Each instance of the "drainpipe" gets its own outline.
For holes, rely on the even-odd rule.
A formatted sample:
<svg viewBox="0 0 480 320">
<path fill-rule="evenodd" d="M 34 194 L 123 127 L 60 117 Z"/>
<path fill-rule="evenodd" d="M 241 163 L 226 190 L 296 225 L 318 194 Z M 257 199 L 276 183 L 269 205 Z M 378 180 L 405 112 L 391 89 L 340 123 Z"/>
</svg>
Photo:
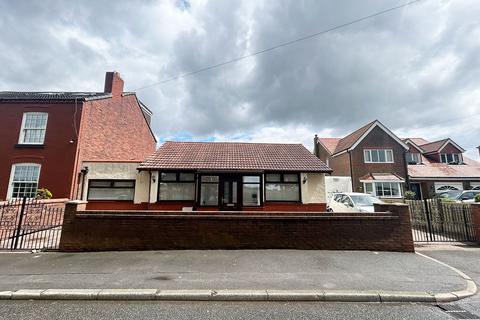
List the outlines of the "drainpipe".
<svg viewBox="0 0 480 320">
<path fill-rule="evenodd" d="M 410 179 L 408 171 L 408 164 L 406 160 L 406 157 L 407 151 L 404 151 L 403 156 L 404 165 L 406 174 L 405 181 L 405 190 L 410 190 Z"/>
<path fill-rule="evenodd" d="M 347 151 L 349 156 L 350 170 L 351 181 L 352 187 L 352 192 L 356 192 L 354 186 L 353 168 L 352 162 L 351 151 Z"/>
</svg>

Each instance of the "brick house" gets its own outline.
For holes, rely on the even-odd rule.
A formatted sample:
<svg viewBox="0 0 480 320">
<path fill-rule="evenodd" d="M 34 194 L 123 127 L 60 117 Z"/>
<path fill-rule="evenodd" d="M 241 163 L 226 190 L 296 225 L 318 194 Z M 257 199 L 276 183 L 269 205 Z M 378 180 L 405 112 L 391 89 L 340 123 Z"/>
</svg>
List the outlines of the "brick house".
<svg viewBox="0 0 480 320">
<path fill-rule="evenodd" d="M 405 156 L 410 147 L 376 119 L 343 138 L 321 138 L 315 135 L 314 142 L 314 154 L 328 165 L 333 171 L 332 175 L 340 177 L 351 177 L 352 191 L 369 193 L 384 199 L 396 200 L 403 197 L 408 180 Z"/>
<path fill-rule="evenodd" d="M 97 193 L 98 186 L 90 184 L 86 199 L 88 209 L 105 209 L 110 208 L 172 210 L 252 210 L 283 211 L 287 210 L 326 211 L 325 184 L 325 174 L 332 171 L 323 162 L 309 152 L 302 144 L 291 144 L 243 143 L 214 142 L 165 142 L 158 150 L 137 166 L 125 167 L 125 174 L 131 174 L 133 201 L 123 202 L 115 201 L 107 202 L 89 198 L 92 192 Z"/>
<path fill-rule="evenodd" d="M 109 167 L 141 162 L 155 150 L 156 140 L 150 128 L 151 111 L 141 103 L 133 92 L 123 92 L 123 81 L 117 72 L 107 72 L 104 92 L 0 92 L 0 155 L 0 200 L 19 197 L 34 197 L 37 189 L 41 187 L 49 189 L 55 198 L 80 198 L 85 189 L 84 182 L 88 169 L 85 163 L 98 164 L 109 162 Z"/>
<path fill-rule="evenodd" d="M 409 146 L 409 152 L 407 153 L 408 171 L 410 182 L 410 189 L 415 192 L 418 198 L 431 198 L 437 193 L 453 190 L 469 190 L 471 189 L 480 190 L 480 163 L 468 158 L 462 154 L 466 151 L 450 138 L 430 142 L 422 138 L 406 138 L 402 140 Z"/>
</svg>

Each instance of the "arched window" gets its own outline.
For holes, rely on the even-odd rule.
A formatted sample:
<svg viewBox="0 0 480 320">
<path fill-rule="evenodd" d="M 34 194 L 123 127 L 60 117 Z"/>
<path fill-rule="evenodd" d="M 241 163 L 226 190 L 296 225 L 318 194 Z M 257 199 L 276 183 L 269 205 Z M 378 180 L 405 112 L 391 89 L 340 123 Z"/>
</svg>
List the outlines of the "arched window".
<svg viewBox="0 0 480 320">
<path fill-rule="evenodd" d="M 438 191 L 444 191 L 459 190 L 458 188 L 450 185 L 445 185 L 440 187 L 439 186 Z"/>
</svg>

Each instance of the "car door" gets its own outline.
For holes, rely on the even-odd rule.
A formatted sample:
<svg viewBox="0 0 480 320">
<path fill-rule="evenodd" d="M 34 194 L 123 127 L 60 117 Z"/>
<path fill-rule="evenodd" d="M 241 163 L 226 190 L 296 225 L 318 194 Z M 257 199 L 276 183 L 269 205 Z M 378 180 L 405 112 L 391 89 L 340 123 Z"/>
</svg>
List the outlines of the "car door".
<svg viewBox="0 0 480 320">
<path fill-rule="evenodd" d="M 359 210 L 355 208 L 355 205 L 353 201 L 350 196 L 346 195 L 345 196 L 344 200 L 343 198 L 343 203 L 345 206 L 345 212 L 355 212 Z"/>
<path fill-rule="evenodd" d="M 341 203 L 339 202 L 342 197 L 342 194 L 335 194 L 330 202 L 329 207 L 330 208 L 332 212 L 340 212 L 341 210 Z"/>
</svg>

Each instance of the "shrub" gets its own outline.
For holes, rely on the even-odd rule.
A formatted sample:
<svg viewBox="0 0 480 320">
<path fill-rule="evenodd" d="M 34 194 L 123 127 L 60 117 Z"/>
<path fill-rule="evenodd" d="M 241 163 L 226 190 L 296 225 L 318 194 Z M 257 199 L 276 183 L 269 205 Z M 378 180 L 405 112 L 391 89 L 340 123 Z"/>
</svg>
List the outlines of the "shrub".
<svg viewBox="0 0 480 320">
<path fill-rule="evenodd" d="M 476 195 L 475 198 L 475 202 L 476 202 L 480 203 L 480 193 Z"/>
<path fill-rule="evenodd" d="M 412 191 L 406 191 L 405 194 L 405 199 L 408 200 L 415 200 L 416 198 L 416 193 Z"/>
<path fill-rule="evenodd" d="M 52 194 L 48 189 L 44 188 L 41 188 L 37 190 L 36 199 L 42 200 L 45 199 L 51 199 L 53 195 Z"/>
</svg>

